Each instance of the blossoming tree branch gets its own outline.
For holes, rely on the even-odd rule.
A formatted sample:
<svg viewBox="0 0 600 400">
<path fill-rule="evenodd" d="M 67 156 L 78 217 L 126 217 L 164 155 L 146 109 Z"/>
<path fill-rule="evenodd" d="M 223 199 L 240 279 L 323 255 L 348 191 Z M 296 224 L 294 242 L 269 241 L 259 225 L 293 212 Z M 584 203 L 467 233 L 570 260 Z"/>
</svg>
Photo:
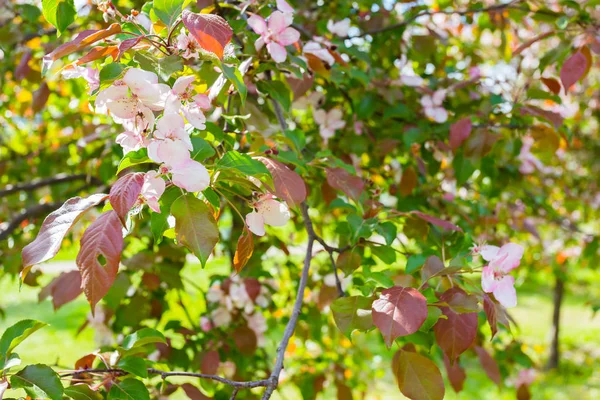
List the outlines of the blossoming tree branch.
<svg viewBox="0 0 600 400">
<path fill-rule="evenodd" d="M 554 173 L 549 160 L 563 155 L 574 134 L 565 124 L 560 107 L 583 86 L 600 46 L 593 6 L 571 10 L 560 0 L 553 9 L 529 1 L 391 2 L 329 2 L 157 0 L 143 4 L 136 2 L 47 0 L 20 10 L 31 25 L 43 24 L 52 40 L 36 51 L 26 50 L 13 76 L 27 76 L 34 68 L 42 83 L 29 113 L 48 120 L 45 134 L 79 138 L 58 170 L 81 172 L 5 187 L 0 197 L 63 185 L 61 190 L 3 224 L 0 237 L 12 240 L 22 284 L 35 286 L 41 271 L 36 267 L 54 258 L 66 246 L 76 244 L 76 269 L 63 272 L 40 290 L 40 298 L 51 297 L 55 310 L 83 295 L 90 304 L 90 315 L 80 329 L 94 329 L 99 348 L 71 365 L 23 364 L 14 349 L 46 324 L 26 318 L 9 328 L 0 339 L 2 374 L 0 390 L 20 390 L 32 398 L 151 399 L 184 392 L 190 399 L 255 398 L 315 398 L 319 394 L 350 400 L 374 389 L 374 374 L 383 356 L 394 360 L 384 368 L 395 378 L 399 392 L 411 399 L 442 399 L 449 386 L 459 393 L 474 359 L 494 383 L 512 382 L 520 399 L 526 399 L 535 377 L 511 322 L 510 309 L 518 304 L 518 288 L 532 258 L 527 254 L 536 229 L 514 207 L 509 188 Z M 557 44 L 555 54 L 541 59 L 535 53 L 547 40 Z M 569 18 L 548 30 L 544 21 L 564 15 Z M 496 59 L 513 60 L 497 66 L 486 63 L 486 52 Z M 485 43 L 486 50 L 471 50 L 471 43 Z M 24 233 L 15 246 L 13 235 L 22 228 Z M 43 34 L 32 33 L 28 44 Z"/>
</svg>

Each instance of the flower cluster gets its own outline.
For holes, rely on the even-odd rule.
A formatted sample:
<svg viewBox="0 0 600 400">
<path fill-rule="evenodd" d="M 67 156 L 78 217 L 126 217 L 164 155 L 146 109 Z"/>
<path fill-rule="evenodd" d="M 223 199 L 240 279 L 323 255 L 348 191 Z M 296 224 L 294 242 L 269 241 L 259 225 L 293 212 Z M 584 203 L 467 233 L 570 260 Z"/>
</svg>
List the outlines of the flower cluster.
<svg viewBox="0 0 600 400">
<path fill-rule="evenodd" d="M 230 325 L 234 321 L 238 321 L 238 317 L 242 316 L 248 327 L 255 333 L 257 340 L 257 345 L 262 347 L 265 343 L 265 338 L 264 334 L 267 329 L 265 317 L 256 307 L 265 308 L 269 305 L 271 292 L 269 288 L 274 285 L 266 282 L 260 282 L 254 278 L 242 278 L 235 274 L 220 284 L 218 283 L 211 286 L 206 296 L 209 306 L 212 310 L 209 317 L 204 316 L 201 320 L 201 326 L 203 330 L 208 331 L 216 327 L 222 327 Z"/>
<path fill-rule="evenodd" d="M 514 277 L 508 274 L 514 269 L 518 267 L 525 250 L 521 245 L 513 243 L 508 243 L 500 247 L 489 245 L 475 245 L 473 248 L 473 254 L 480 254 L 484 260 L 488 261 L 488 265 L 483 268 L 482 275 L 482 288 L 485 293 L 493 293 L 494 297 L 506 308 L 517 306 L 517 300 L 516 291 L 514 287 Z"/>
<path fill-rule="evenodd" d="M 290 217 L 289 209 L 286 203 L 277 201 L 273 195 L 269 194 L 265 194 L 260 196 L 257 201 L 252 204 L 254 211 L 246 215 L 246 223 L 251 232 L 258 236 L 265 236 L 265 225 L 278 226 L 284 226 L 289 221 Z"/>
<path fill-rule="evenodd" d="M 116 142 L 121 145 L 125 153 L 146 148 L 149 159 L 161 165 L 157 171 L 150 171 L 146 173 L 141 196 L 153 211 L 160 212 L 158 201 L 165 189 L 164 177 L 169 177 L 174 185 L 191 192 L 203 191 L 210 184 L 210 177 L 205 167 L 190 156 L 193 149 L 190 134 L 191 127 L 205 129 L 205 117 L 203 111 L 211 107 L 207 96 L 193 93 L 194 76 L 182 76 L 177 79 L 172 88 L 165 84 L 158 83 L 158 78 L 156 74 L 136 68 L 129 68 L 122 77 L 109 87 L 99 92 L 95 104 L 97 112 L 110 114 L 116 122 L 124 127 L 125 131 L 117 136 Z M 155 112 L 162 112 L 158 120 Z"/>
<path fill-rule="evenodd" d="M 266 20 L 257 14 L 252 15 L 248 20 L 248 23 L 255 33 L 261 36 L 255 41 L 255 47 L 257 51 L 266 45 L 267 50 L 276 63 L 284 62 L 287 58 L 287 51 L 285 47 L 297 42 L 300 38 L 300 33 L 295 29 L 289 26 L 293 23 L 293 9 L 289 4 L 282 0 L 277 2 L 278 10 L 274 11 Z"/>
</svg>

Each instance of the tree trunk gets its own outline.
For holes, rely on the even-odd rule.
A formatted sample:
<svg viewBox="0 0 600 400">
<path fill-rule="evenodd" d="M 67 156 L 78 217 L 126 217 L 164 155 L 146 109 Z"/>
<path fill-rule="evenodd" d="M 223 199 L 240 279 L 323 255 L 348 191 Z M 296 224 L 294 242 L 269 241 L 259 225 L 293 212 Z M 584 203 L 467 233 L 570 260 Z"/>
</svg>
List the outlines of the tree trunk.
<svg viewBox="0 0 600 400">
<path fill-rule="evenodd" d="M 564 292 L 564 280 L 559 276 L 557 276 L 554 290 L 553 303 L 554 306 L 552 324 L 552 339 L 550 355 L 547 366 L 548 369 L 553 369 L 559 367 L 559 357 L 560 359 L 559 347 L 560 314 Z"/>
</svg>

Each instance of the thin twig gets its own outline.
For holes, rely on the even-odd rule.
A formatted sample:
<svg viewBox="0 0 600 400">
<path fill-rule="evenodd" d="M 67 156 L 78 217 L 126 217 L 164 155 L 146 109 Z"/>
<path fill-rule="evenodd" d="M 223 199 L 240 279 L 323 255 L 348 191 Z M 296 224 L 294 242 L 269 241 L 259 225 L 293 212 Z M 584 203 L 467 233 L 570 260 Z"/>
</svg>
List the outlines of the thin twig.
<svg viewBox="0 0 600 400">
<path fill-rule="evenodd" d="M 29 192 L 39 188 L 51 185 L 81 180 L 88 180 L 92 183 L 100 184 L 98 179 L 85 174 L 77 174 L 73 175 L 59 174 L 52 177 L 37 179 L 27 183 L 7 185 L 4 189 L 0 189 L 0 198 L 1 198 L 16 192 L 23 191 Z"/>
<path fill-rule="evenodd" d="M 0 225 L 0 241 L 5 240 L 13 231 L 19 227 L 22 222 L 28 219 L 32 218 L 36 218 L 42 216 L 51 212 L 59 208 L 63 203 L 61 202 L 55 202 L 53 203 L 49 203 L 39 204 L 30 208 L 24 210 L 11 220 L 7 222 Z"/>
</svg>

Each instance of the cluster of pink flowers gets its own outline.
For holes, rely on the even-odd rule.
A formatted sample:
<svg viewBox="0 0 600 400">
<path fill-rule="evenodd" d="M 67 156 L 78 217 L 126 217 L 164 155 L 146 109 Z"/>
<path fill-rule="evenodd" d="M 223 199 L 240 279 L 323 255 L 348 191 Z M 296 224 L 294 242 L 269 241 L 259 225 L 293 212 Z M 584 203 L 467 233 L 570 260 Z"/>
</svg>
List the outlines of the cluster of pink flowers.
<svg viewBox="0 0 600 400">
<path fill-rule="evenodd" d="M 194 76 L 183 76 L 177 79 L 172 88 L 165 84 L 158 83 L 158 78 L 156 74 L 136 68 L 129 68 L 121 79 L 116 81 L 98 94 L 95 104 L 97 112 L 110 114 L 116 122 L 124 127 L 125 131 L 117 136 L 116 142 L 121 145 L 125 154 L 146 147 L 149 159 L 161 165 L 157 171 L 150 171 L 146 173 L 141 196 L 154 212 L 160 212 L 158 201 L 166 187 L 163 177 L 169 177 L 174 185 L 191 192 L 203 191 L 210 183 L 209 173 L 202 164 L 192 159 L 190 153 L 193 149 L 188 125 L 198 129 L 205 129 L 205 117 L 203 111 L 211 107 L 207 96 L 195 94 L 193 90 Z M 155 112 L 162 112 L 160 118 L 156 119 Z"/>
<path fill-rule="evenodd" d="M 224 327 L 230 325 L 237 317 L 242 316 L 250 329 L 255 333 L 258 346 L 262 346 L 266 343 L 264 334 L 267 329 L 266 320 L 259 308 L 265 308 L 269 305 L 271 292 L 269 288 L 274 283 L 260 282 L 253 278 L 240 278 L 237 274 L 220 284 L 218 283 L 211 286 L 206 296 L 209 306 L 212 310 L 209 317 L 203 316 L 201 319 L 201 326 L 203 330 L 208 331 L 216 327 Z"/>
<path fill-rule="evenodd" d="M 511 271 L 519 266 L 522 257 L 524 253 L 524 249 L 521 245 L 513 243 L 508 243 L 500 247 L 489 245 L 475 245 L 472 250 L 473 254 L 477 255 L 481 255 L 484 260 L 488 261 L 488 265 L 483 268 L 481 282 L 483 291 L 487 293 L 493 293 L 494 297 L 506 308 L 517 306 L 517 297 L 514 285 L 515 281 L 513 276 L 509 275 Z"/>
</svg>

